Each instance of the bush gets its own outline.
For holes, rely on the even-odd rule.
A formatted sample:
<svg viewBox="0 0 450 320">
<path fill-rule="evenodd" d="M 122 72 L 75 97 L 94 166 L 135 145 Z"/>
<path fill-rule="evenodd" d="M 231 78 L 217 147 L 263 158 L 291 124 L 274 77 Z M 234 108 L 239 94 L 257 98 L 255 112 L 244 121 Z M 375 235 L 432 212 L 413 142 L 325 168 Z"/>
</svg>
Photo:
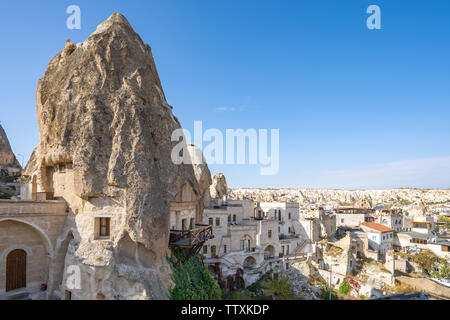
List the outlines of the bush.
<svg viewBox="0 0 450 320">
<path fill-rule="evenodd" d="M 287 278 L 283 277 L 278 277 L 269 282 L 265 283 L 265 287 L 270 293 L 274 298 L 276 300 L 289 300 L 293 299 L 293 296 L 292 287 L 290 283 Z"/>
<path fill-rule="evenodd" d="M 432 274 L 433 277 L 441 279 L 443 278 L 445 279 L 449 279 L 450 277 L 450 269 L 447 260 L 443 259 L 442 264 L 439 268 L 439 271 L 434 271 Z"/>
<path fill-rule="evenodd" d="M 246 288 L 233 291 L 226 293 L 224 293 L 223 298 L 227 300 L 270 300 L 274 297 L 271 295 L 269 296 L 266 291 L 268 291 L 267 289 L 273 281 L 271 272 L 269 271 L 263 275 L 255 282 Z"/>
<path fill-rule="evenodd" d="M 321 300 L 329 300 L 329 297 L 330 289 L 326 282 L 323 281 L 320 287 L 320 290 L 318 296 Z M 339 300 L 337 293 L 335 289 L 332 289 L 332 297 L 331 295 L 332 300 Z"/>
<path fill-rule="evenodd" d="M 362 293 L 359 297 L 359 300 L 365 300 L 368 298 L 364 295 Z"/>
<path fill-rule="evenodd" d="M 339 287 L 339 293 L 345 294 L 349 294 L 351 290 L 351 286 L 350 285 L 346 279 L 344 279 L 344 280 Z"/>
<path fill-rule="evenodd" d="M 419 265 L 422 269 L 425 275 L 429 275 L 433 273 L 434 269 L 433 267 L 437 264 L 443 263 L 444 259 L 440 258 L 431 251 L 430 250 L 426 250 L 426 251 L 420 253 L 413 256 L 413 261 Z"/>
<path fill-rule="evenodd" d="M 8 193 L 6 193 L 0 192 L 0 199 L 11 199 L 11 197 L 12 195 Z"/>
<path fill-rule="evenodd" d="M 245 293 L 244 291 L 241 291 L 237 290 L 239 291 L 234 291 L 229 294 L 228 299 L 233 300 L 252 300 L 254 299 L 253 296 L 250 295 Z"/>
<path fill-rule="evenodd" d="M 175 266 L 176 261 L 182 257 L 184 253 L 182 249 L 173 249 L 172 252 L 173 256 L 168 260 L 172 270 L 172 278 L 175 283 L 174 287 L 170 289 L 170 299 L 175 300 L 218 300 L 222 298 L 222 292 L 220 288 L 209 272 L 204 266 L 202 262 L 198 256 L 192 256 L 189 260 L 178 263 L 176 267 Z"/>
</svg>

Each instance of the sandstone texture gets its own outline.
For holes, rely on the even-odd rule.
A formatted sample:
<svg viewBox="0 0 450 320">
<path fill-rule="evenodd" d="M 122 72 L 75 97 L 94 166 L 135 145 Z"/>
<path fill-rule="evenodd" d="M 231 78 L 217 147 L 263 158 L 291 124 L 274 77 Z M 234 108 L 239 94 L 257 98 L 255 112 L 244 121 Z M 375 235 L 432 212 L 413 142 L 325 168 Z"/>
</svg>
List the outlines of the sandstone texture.
<svg viewBox="0 0 450 320">
<path fill-rule="evenodd" d="M 171 133 L 181 127 L 165 97 L 150 48 L 134 31 L 124 16 L 114 12 L 84 43 L 75 44 L 67 41 L 63 49 L 50 61 L 44 75 L 38 82 L 36 98 L 40 140 L 24 172 L 24 176 L 37 183 L 37 192 L 53 192 L 55 198 L 62 198 L 68 203 L 69 215 L 57 248 L 64 268 L 63 281 L 54 285 L 55 295 L 69 289 L 65 285 L 68 266 L 80 266 L 83 286 L 80 290 L 72 289 L 72 299 L 166 299 L 171 285 L 169 265 L 166 260 L 168 253 L 170 203 L 179 198 L 184 186 L 189 185 L 200 210 L 208 181 L 206 167 L 196 167 L 189 164 L 176 165 L 171 160 L 171 151 L 178 142 L 171 142 Z M 111 235 L 109 239 L 98 239 L 95 218 L 106 217 L 111 219 Z"/>
<path fill-rule="evenodd" d="M 223 199 L 228 193 L 228 189 L 226 179 L 223 173 L 216 173 L 212 178 L 212 183 L 210 187 L 210 192 L 211 198 L 216 199 Z"/>
<path fill-rule="evenodd" d="M 203 154 L 201 149 L 192 144 L 187 145 L 188 150 L 195 175 L 203 201 L 203 207 L 208 207 L 211 199 L 210 192 L 210 187 L 212 183 L 211 173 L 207 164 L 207 162 Z"/>
<path fill-rule="evenodd" d="M 12 150 L 7 136 L 5 131 L 0 124 L 0 198 L 7 196 L 7 197 L 16 196 L 19 192 L 19 184 L 12 180 L 16 176 L 20 175 L 22 169 L 14 154 Z"/>
<path fill-rule="evenodd" d="M 21 167 L 14 154 L 12 151 L 8 138 L 5 131 L 0 124 L 0 175 L 12 175 L 16 173 L 20 173 Z"/>
</svg>

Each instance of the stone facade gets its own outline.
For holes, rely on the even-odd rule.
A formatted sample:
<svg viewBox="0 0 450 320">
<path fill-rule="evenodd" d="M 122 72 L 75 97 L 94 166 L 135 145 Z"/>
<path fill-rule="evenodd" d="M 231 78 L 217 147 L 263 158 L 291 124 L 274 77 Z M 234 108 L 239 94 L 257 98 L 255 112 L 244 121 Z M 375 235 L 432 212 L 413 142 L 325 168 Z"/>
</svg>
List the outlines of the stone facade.
<svg viewBox="0 0 450 320">
<path fill-rule="evenodd" d="M 39 290 L 42 284 L 45 284 L 50 290 L 60 285 L 62 280 L 61 275 L 61 268 L 64 262 L 65 249 L 61 234 L 67 215 L 65 202 L 61 201 L 24 201 L 0 200 L 0 295 L 15 293 L 23 291 L 34 292 Z M 24 288 L 19 288 L 10 292 L 6 292 L 6 286 L 7 276 L 6 263 L 9 253 L 18 249 L 25 251 L 26 255 L 26 283 Z"/>
<path fill-rule="evenodd" d="M 203 223 L 212 225 L 215 238 L 208 241 L 203 248 L 204 262 L 224 287 L 230 287 L 229 282 L 236 282 L 235 276 L 239 275 L 243 285 L 247 286 L 259 279 L 259 277 L 270 270 L 277 272 L 284 270 L 297 259 L 304 259 L 303 254 L 298 254 L 299 246 L 305 242 L 306 238 L 301 238 L 295 230 L 299 230 L 298 216 L 298 207 L 294 204 L 287 204 L 276 203 L 263 205 L 246 200 L 230 200 L 224 203 L 213 205 L 205 209 Z M 280 219 L 273 214 L 283 207 L 288 209 Z M 281 232 L 281 230 L 289 231 L 291 227 L 292 232 L 289 236 Z M 294 230 L 296 222 L 298 225 Z M 284 223 L 288 224 L 283 228 Z"/>
</svg>

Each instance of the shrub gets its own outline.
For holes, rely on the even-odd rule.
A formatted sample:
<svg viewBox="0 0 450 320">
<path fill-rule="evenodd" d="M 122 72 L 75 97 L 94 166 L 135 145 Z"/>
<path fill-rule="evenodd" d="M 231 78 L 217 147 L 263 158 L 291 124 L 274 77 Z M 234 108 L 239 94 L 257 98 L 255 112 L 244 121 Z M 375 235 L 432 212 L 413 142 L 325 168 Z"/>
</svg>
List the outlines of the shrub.
<svg viewBox="0 0 450 320">
<path fill-rule="evenodd" d="M 11 199 L 11 197 L 12 195 L 8 193 L 6 193 L 0 192 L 0 199 Z"/>
<path fill-rule="evenodd" d="M 329 300 L 329 295 L 330 291 L 329 287 L 325 281 L 323 281 L 320 287 L 320 290 L 318 296 L 321 300 Z M 338 296 L 335 289 L 332 289 L 332 300 L 339 300 Z"/>
<path fill-rule="evenodd" d="M 292 287 L 290 283 L 287 278 L 283 277 L 278 277 L 269 282 L 265 283 L 265 288 L 271 293 L 275 300 L 291 300 L 293 297 Z"/>
<path fill-rule="evenodd" d="M 350 285 L 346 279 L 344 279 L 344 280 L 339 287 L 339 293 L 345 294 L 349 294 L 351 290 L 351 286 Z"/>
<path fill-rule="evenodd" d="M 168 260 L 172 270 L 172 278 L 175 283 L 174 287 L 170 289 L 170 298 L 173 300 L 217 300 L 222 298 L 222 292 L 220 288 L 209 272 L 204 266 L 202 262 L 198 256 L 192 256 L 189 260 L 178 263 L 176 267 L 175 266 L 176 261 L 182 257 L 184 252 L 180 249 L 173 249 L 172 252 L 173 256 Z"/>
<path fill-rule="evenodd" d="M 434 266 L 443 262 L 444 259 L 440 258 L 431 251 L 430 250 L 426 250 L 426 251 L 420 253 L 413 256 L 413 260 L 421 267 L 425 275 L 430 275 L 434 270 Z"/>
</svg>

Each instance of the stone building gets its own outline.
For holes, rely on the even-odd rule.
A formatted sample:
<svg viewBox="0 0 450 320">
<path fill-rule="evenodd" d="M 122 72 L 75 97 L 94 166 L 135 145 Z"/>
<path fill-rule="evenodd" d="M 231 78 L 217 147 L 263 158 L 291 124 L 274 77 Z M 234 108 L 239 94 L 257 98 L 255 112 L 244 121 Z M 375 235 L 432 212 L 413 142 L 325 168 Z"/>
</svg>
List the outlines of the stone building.
<svg viewBox="0 0 450 320">
<path fill-rule="evenodd" d="M 339 208 L 335 210 L 336 220 L 336 226 L 339 227 L 341 226 L 344 227 L 354 228 L 359 226 L 362 222 L 375 222 L 375 210 L 371 209 L 357 208 Z"/>
<path fill-rule="evenodd" d="M 306 239 L 299 237 L 294 228 L 295 220 L 298 224 L 298 211 L 295 215 L 296 205 L 276 203 L 271 207 L 269 203 L 262 205 L 249 200 L 229 200 L 224 202 L 217 203 L 205 209 L 203 223 L 213 226 L 214 239 L 209 240 L 203 247 L 204 263 L 209 266 L 209 270 L 214 274 L 223 287 L 232 288 L 235 284 L 240 282 L 242 286 L 247 286 L 259 279 L 262 275 L 270 270 L 277 272 L 284 270 L 293 262 L 305 257 L 299 252 Z M 278 214 L 281 207 L 288 208 L 281 220 Z M 289 231 L 292 227 L 292 232 L 286 236 L 281 230 Z M 284 223 L 289 225 L 282 229 Z M 283 222 L 283 217 L 287 220 Z"/>
<path fill-rule="evenodd" d="M 403 215 L 399 213 L 395 210 L 381 209 L 383 210 L 378 210 L 376 211 L 376 215 L 375 222 L 376 222 L 393 229 L 398 232 L 403 231 L 408 228 L 404 224 L 404 222 Z"/>
<path fill-rule="evenodd" d="M 367 233 L 368 239 L 368 245 L 371 250 L 378 251 L 381 255 L 385 255 L 387 251 L 393 249 L 394 237 L 395 230 L 391 228 L 385 226 L 378 223 L 370 222 L 362 222 L 361 225 L 361 229 Z"/>
<path fill-rule="evenodd" d="M 28 201 L 0 200 L 0 296 L 13 292 L 16 294 L 26 292 L 38 292 L 44 286 L 51 290 L 55 288 L 61 282 L 62 268 L 68 243 L 61 240 L 60 236 L 67 216 L 67 207 L 65 201 Z"/>
</svg>

